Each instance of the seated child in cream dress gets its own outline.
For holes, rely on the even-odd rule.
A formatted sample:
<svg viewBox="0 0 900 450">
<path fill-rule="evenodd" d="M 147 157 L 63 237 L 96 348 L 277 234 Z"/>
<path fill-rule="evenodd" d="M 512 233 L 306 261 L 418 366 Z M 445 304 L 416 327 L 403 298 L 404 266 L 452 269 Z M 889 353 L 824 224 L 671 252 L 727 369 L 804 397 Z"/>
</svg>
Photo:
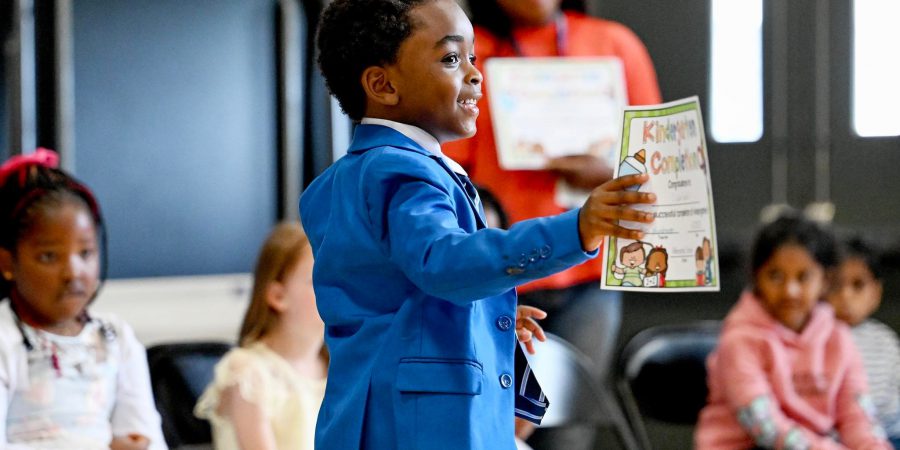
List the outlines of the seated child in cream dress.
<svg viewBox="0 0 900 450">
<path fill-rule="evenodd" d="M 312 284 L 313 259 L 309 243 L 300 225 L 296 223 L 284 223 L 277 226 L 264 244 L 257 263 L 252 298 L 241 328 L 238 347 L 226 354 L 216 367 L 214 379 L 199 400 L 194 412 L 198 417 L 211 420 L 214 445 L 217 450 L 313 449 L 316 417 L 325 391 L 328 357 L 323 341 L 324 326 L 317 312 Z"/>
</svg>

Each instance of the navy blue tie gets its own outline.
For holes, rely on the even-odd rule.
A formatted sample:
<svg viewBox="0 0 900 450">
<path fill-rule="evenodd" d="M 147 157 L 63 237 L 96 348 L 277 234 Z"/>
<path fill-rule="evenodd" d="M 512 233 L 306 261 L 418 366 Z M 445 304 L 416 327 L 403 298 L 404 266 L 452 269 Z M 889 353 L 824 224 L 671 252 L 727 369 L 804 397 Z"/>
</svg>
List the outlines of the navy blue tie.
<svg viewBox="0 0 900 450">
<path fill-rule="evenodd" d="M 534 375 L 520 345 L 516 341 L 514 365 L 515 375 L 514 379 L 515 389 L 515 415 L 521 418 L 539 425 L 549 404 L 537 379 Z M 477 190 L 467 175 L 456 174 L 461 181 L 464 189 L 479 213 L 483 217 L 483 212 Z"/>
<path fill-rule="evenodd" d="M 481 210 L 480 203 L 480 198 L 476 188 L 468 176 L 461 174 L 457 174 L 463 185 L 463 187 L 469 197 L 478 210 Z"/>
<path fill-rule="evenodd" d="M 517 341 L 516 346 L 514 368 L 515 366 L 515 387 L 516 391 L 515 404 L 515 415 L 538 425 L 540 424 L 544 416 L 549 405 L 549 401 L 545 396 L 541 387 L 535 375 L 532 371 L 521 347 Z"/>
</svg>

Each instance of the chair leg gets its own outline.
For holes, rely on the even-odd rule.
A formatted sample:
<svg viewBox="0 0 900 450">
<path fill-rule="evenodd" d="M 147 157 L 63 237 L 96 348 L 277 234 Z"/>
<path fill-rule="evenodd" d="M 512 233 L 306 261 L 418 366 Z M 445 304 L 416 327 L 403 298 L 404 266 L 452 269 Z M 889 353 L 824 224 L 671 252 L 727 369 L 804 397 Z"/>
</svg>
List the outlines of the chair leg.
<svg viewBox="0 0 900 450">
<path fill-rule="evenodd" d="M 630 389 L 625 381 L 618 382 L 619 392 L 619 396 L 629 423 L 634 434 L 640 441 L 640 448 L 644 450 L 651 450 L 652 448 L 646 428 L 644 425 L 642 417 Z"/>
<path fill-rule="evenodd" d="M 641 450 L 642 447 L 638 444 L 638 440 L 633 431 L 626 416 L 621 407 L 617 396 L 608 388 L 604 386 L 598 389 L 598 393 L 601 398 L 601 403 L 604 407 L 608 416 L 612 421 L 620 442 L 626 450 Z"/>
</svg>

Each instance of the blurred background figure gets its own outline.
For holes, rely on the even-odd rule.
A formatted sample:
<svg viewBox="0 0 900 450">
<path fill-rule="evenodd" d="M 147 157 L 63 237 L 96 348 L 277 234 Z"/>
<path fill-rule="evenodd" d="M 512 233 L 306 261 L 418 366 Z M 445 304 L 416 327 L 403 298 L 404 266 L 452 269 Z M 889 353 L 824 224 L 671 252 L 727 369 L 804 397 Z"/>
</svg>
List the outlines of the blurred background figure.
<svg viewBox="0 0 900 450">
<path fill-rule="evenodd" d="M 145 349 L 138 341 L 129 325 L 113 315 L 93 315 L 88 311 L 105 277 L 103 217 L 96 199 L 88 187 L 57 168 L 58 156 L 52 151 L 40 149 L 30 155 L 13 157 L 0 167 L 0 297 L 0 308 L 0 448 L 93 449 L 166 449 L 160 417 L 154 406 Z"/>
<path fill-rule="evenodd" d="M 752 250 L 752 286 L 746 290 L 725 319 L 718 346 L 708 359 L 709 402 L 701 412 L 695 434 L 695 447 L 699 450 L 722 449 L 782 448 L 891 449 L 871 410 L 862 362 L 848 329 L 835 319 L 832 308 L 823 300 L 828 288 L 826 274 L 836 263 L 835 242 L 830 230 L 800 216 L 786 215 L 764 226 L 758 234 Z"/>
<path fill-rule="evenodd" d="M 324 325 L 317 312 L 312 283 L 313 256 L 306 235 L 298 222 L 285 222 L 275 227 L 261 249 L 256 268 L 252 296 L 239 335 L 240 346 L 228 352 L 216 366 L 214 380 L 198 401 L 195 412 L 198 417 L 209 419 L 212 425 L 214 447 L 220 450 L 238 450 L 313 449 L 316 418 L 325 390 L 328 356 L 324 343 Z"/>
<path fill-rule="evenodd" d="M 851 335 L 861 354 L 869 385 L 869 392 L 878 418 L 895 448 L 900 446 L 900 342 L 895 331 L 871 316 L 881 305 L 883 293 L 883 270 L 880 253 L 875 247 L 857 235 L 844 240 L 842 247 L 842 259 L 834 274 L 830 291 L 827 298 L 834 308 L 836 317 L 851 326 Z"/>
</svg>

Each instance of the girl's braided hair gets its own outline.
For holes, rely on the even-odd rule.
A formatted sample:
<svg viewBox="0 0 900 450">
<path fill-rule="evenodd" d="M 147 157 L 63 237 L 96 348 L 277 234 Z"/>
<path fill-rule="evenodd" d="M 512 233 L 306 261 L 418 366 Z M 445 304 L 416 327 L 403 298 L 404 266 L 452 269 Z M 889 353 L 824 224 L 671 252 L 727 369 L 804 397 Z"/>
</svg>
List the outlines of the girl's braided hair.
<svg viewBox="0 0 900 450">
<path fill-rule="evenodd" d="M 57 154 L 51 150 L 38 148 L 33 154 L 14 156 L 0 167 L 0 247 L 15 255 L 17 243 L 31 228 L 39 217 L 50 208 L 55 208 L 65 204 L 74 204 L 84 207 L 91 213 L 101 244 L 101 266 L 100 279 L 101 285 L 106 276 L 106 235 L 101 211 L 93 193 L 84 184 L 57 167 L 59 159 Z M 11 281 L 0 277 L 0 298 L 9 297 L 12 286 Z"/>
</svg>

